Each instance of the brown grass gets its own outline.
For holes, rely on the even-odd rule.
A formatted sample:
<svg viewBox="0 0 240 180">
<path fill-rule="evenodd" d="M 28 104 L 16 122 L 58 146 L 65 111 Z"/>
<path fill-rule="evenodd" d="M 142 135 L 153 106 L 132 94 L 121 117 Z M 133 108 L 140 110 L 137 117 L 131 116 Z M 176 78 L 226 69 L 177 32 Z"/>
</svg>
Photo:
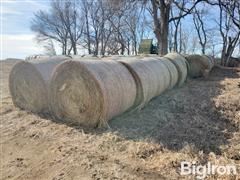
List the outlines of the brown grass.
<svg viewBox="0 0 240 180">
<path fill-rule="evenodd" d="M 240 90 L 239 86 L 240 70 L 229 68 L 213 68 L 208 79 L 189 79 L 184 86 L 167 91 L 153 100 L 141 111 L 121 115 L 108 123 L 111 128 L 95 131 L 84 129 L 78 126 L 70 126 L 52 121 L 15 108 L 12 102 L 8 87 L 8 78 L 10 70 L 13 66 L 13 61 L 1 61 L 0 66 L 2 74 L 0 77 L 2 102 L 0 106 L 1 123 L 0 130 L 0 156 L 1 160 L 0 167 L 1 179 L 18 179 L 22 180 L 29 179 L 141 179 L 195 179 L 194 175 L 180 176 L 180 161 L 194 161 L 198 164 L 204 165 L 208 162 L 218 165 L 236 164 L 240 174 L 240 149 L 239 145 L 240 139 Z M 209 176 L 205 179 L 212 180 L 218 179 L 227 180 L 240 178 L 239 174 L 232 176 L 223 176 L 219 175 Z"/>
</svg>

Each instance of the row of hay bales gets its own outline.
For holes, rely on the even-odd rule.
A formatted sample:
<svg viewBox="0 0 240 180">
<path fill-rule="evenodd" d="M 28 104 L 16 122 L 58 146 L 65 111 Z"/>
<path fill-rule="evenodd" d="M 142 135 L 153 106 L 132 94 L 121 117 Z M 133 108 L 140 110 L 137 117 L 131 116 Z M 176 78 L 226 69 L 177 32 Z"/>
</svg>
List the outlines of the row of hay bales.
<svg viewBox="0 0 240 180">
<path fill-rule="evenodd" d="M 28 111 L 41 114 L 50 114 L 55 120 L 92 127 L 107 125 L 106 122 L 116 116 L 128 110 L 132 110 L 141 108 L 153 98 L 159 95 L 165 91 L 174 87 L 183 85 L 187 77 L 188 72 L 193 73 L 199 73 L 192 56 L 185 56 L 175 53 L 170 53 L 163 57 L 154 56 L 142 57 L 144 56 L 121 57 L 115 57 L 86 59 L 65 57 L 51 57 L 19 62 L 13 68 L 10 74 L 9 81 L 9 86 L 14 105 Z M 203 63 L 205 70 L 199 70 L 203 73 L 214 65 L 210 63 L 208 67 L 205 67 L 205 57 L 201 56 L 204 60 Z"/>
</svg>

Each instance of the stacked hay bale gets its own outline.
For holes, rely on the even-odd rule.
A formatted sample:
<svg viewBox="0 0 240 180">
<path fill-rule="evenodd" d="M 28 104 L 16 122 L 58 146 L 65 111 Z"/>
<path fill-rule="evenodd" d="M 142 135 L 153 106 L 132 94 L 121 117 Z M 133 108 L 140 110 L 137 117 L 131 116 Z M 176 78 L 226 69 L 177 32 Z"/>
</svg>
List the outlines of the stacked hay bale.
<svg viewBox="0 0 240 180">
<path fill-rule="evenodd" d="M 57 67 L 52 77 L 51 84 L 51 99 L 50 103 L 52 112 L 58 120 L 63 120 L 69 123 L 78 124 L 85 126 L 95 127 L 104 125 L 110 119 L 124 112 L 133 106 L 136 96 L 136 85 L 134 80 L 127 68 L 117 61 L 95 60 L 71 60 L 73 61 L 68 61 L 61 64 Z"/>
<path fill-rule="evenodd" d="M 208 76 L 209 73 L 213 67 L 214 67 L 215 63 L 213 59 L 205 55 L 200 55 L 194 54 L 196 55 L 187 55 L 186 58 L 189 64 L 189 71 L 188 75 L 193 78 L 201 77 L 204 76 L 204 77 Z"/>
<path fill-rule="evenodd" d="M 134 108 L 140 108 L 142 107 L 154 97 L 158 96 L 159 95 L 164 91 L 169 88 L 170 84 L 170 74 L 165 64 L 161 61 L 155 59 L 151 57 L 144 57 L 146 58 L 138 59 L 119 59 L 119 62 L 126 66 L 131 73 L 135 80 L 137 87 L 137 95 L 134 104 Z"/>
<path fill-rule="evenodd" d="M 177 53 L 169 53 L 163 57 L 166 58 L 170 60 L 175 66 L 178 72 L 178 77 L 177 86 L 182 86 L 186 80 L 188 72 L 188 64 L 185 58 L 181 55 Z"/>
<path fill-rule="evenodd" d="M 49 113 L 49 99 L 48 92 L 51 75 L 55 67 L 62 62 L 70 58 L 66 57 L 53 57 L 49 58 L 40 58 L 32 60 L 26 61 L 22 61 L 15 64 L 9 75 L 9 87 L 12 98 L 14 105 L 20 108 L 31 112 L 38 113 Z"/>
</svg>

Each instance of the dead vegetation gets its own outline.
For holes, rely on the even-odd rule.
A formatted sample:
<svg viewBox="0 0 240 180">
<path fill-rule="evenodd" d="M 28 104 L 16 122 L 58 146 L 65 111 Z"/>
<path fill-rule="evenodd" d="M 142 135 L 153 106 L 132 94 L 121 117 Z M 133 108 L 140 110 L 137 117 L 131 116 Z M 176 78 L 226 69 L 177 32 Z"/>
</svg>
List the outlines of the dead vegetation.
<svg viewBox="0 0 240 180">
<path fill-rule="evenodd" d="M 1 137 L 0 141 L 1 147 L 1 179 L 127 179 L 193 179 L 193 177 L 180 175 L 180 164 L 183 160 L 205 164 L 209 161 L 214 164 L 240 164 L 240 92 L 240 70 L 214 68 L 208 79 L 188 80 L 184 86 L 169 91 L 154 99 L 142 111 L 128 113 L 116 118 L 109 122 L 110 129 L 92 130 L 75 126 L 70 126 L 50 121 L 20 110 L 14 107 L 8 89 L 8 75 L 14 61 L 1 61 L 1 93 L 2 101 L 0 109 L 1 121 L 0 131 Z M 213 175 L 207 179 L 238 179 L 240 176 L 221 176 Z"/>
</svg>

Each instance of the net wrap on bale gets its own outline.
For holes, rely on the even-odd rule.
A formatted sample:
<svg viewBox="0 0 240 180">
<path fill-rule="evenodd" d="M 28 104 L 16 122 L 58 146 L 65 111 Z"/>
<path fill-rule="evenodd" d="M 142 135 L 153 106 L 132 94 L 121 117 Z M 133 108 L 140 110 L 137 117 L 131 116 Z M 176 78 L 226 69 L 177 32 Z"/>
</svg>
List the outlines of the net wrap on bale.
<svg viewBox="0 0 240 180">
<path fill-rule="evenodd" d="M 137 97 L 134 104 L 134 108 L 141 108 L 154 97 L 159 95 L 169 87 L 170 83 L 170 74 L 167 68 L 164 64 L 164 63 L 151 57 L 144 57 L 146 58 L 138 59 L 119 59 L 120 62 L 126 66 L 131 73 L 135 80 L 137 85 Z"/>
<path fill-rule="evenodd" d="M 39 58 L 27 61 L 22 61 L 15 64 L 10 73 L 9 78 L 9 87 L 12 98 L 14 105 L 24 110 L 36 113 L 43 113 L 41 114 L 49 113 L 49 86 L 51 75 L 57 65 L 70 58 L 64 57 L 51 57 L 47 58 Z"/>
<path fill-rule="evenodd" d="M 185 58 L 181 55 L 177 53 L 168 53 L 168 54 L 164 56 L 164 57 L 169 59 L 175 66 L 178 72 L 178 80 L 177 84 L 178 86 L 182 86 L 186 80 L 188 72 L 188 64 Z"/>
<path fill-rule="evenodd" d="M 167 68 L 170 74 L 170 84 L 168 89 L 171 89 L 177 84 L 178 80 L 178 71 L 174 64 L 167 58 L 163 57 L 158 57 L 157 59 L 163 62 L 164 64 Z"/>
<path fill-rule="evenodd" d="M 213 59 L 212 58 L 205 55 L 200 55 L 194 54 L 196 55 L 187 55 L 186 58 L 188 62 L 190 67 L 189 69 L 189 73 L 188 73 L 190 77 L 195 78 L 205 76 L 207 76 L 211 70 L 214 66 L 215 64 Z"/>
<path fill-rule="evenodd" d="M 129 109 L 134 103 L 136 96 L 136 85 L 134 79 L 126 68 L 120 63 L 115 61 L 99 60 L 73 60 L 61 64 L 57 67 L 55 72 L 52 77 L 51 86 L 51 109 L 57 119 L 70 123 L 91 127 L 102 126 L 106 125 L 107 121 Z"/>
</svg>

